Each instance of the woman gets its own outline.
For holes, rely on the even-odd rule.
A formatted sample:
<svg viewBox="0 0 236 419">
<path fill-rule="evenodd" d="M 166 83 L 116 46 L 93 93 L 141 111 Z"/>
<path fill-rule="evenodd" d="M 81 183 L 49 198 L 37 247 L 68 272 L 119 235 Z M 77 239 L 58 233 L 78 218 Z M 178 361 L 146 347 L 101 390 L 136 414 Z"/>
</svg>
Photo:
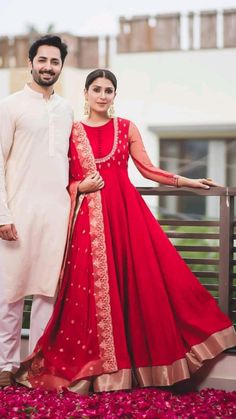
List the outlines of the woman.
<svg viewBox="0 0 236 419">
<path fill-rule="evenodd" d="M 89 109 L 87 120 L 73 125 L 70 148 L 70 189 L 73 200 L 71 230 L 60 290 L 53 315 L 44 334 L 38 343 L 33 354 L 25 364 L 27 370 L 25 379 L 33 387 L 58 388 L 65 386 L 75 391 L 86 393 L 89 387 L 96 391 L 127 389 L 133 385 L 148 386 L 168 386 L 187 378 L 200 367 L 205 359 L 213 358 L 225 349 L 236 345 L 236 335 L 231 322 L 219 309 L 215 301 L 190 271 L 162 230 L 127 175 L 127 163 L 130 154 L 139 171 L 147 178 L 169 185 L 208 188 L 215 183 L 206 179 L 191 179 L 169 173 L 156 168 L 151 163 L 146 153 L 138 130 L 132 122 L 121 118 L 110 118 L 109 111 L 115 98 L 117 83 L 114 74 L 107 70 L 95 70 L 87 76 L 85 87 L 85 100 Z M 75 209 L 75 198 L 79 191 L 79 207 Z"/>
</svg>

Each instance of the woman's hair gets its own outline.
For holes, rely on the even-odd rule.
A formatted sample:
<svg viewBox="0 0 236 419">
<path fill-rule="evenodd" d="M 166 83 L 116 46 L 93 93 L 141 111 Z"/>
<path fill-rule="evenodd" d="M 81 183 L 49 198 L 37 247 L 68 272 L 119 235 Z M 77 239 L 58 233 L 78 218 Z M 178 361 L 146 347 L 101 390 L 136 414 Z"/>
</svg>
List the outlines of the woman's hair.
<svg viewBox="0 0 236 419">
<path fill-rule="evenodd" d="M 114 87 L 114 88 L 116 92 L 117 86 L 117 80 L 115 76 L 110 70 L 106 69 L 97 69 L 88 74 L 88 75 L 85 82 L 85 89 L 88 90 L 90 85 L 94 82 L 93 81 L 97 79 L 98 78 L 105 78 L 109 80 L 110 80 Z"/>
<path fill-rule="evenodd" d="M 60 37 L 55 35 L 46 35 L 36 40 L 31 46 L 29 50 L 29 59 L 32 63 L 34 58 L 37 54 L 38 48 L 43 45 L 53 46 L 59 49 L 61 57 L 62 63 L 63 65 L 66 56 L 68 52 L 67 47 L 67 45 L 63 42 L 62 41 Z"/>
</svg>

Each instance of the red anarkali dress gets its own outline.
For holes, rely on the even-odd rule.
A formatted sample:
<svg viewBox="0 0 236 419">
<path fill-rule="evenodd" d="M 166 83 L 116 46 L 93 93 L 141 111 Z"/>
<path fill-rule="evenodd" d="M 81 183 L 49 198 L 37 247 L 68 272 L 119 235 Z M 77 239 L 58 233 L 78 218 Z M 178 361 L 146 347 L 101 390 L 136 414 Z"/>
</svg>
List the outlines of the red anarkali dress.
<svg viewBox="0 0 236 419">
<path fill-rule="evenodd" d="M 51 320 L 27 363 L 27 380 L 33 387 L 58 388 L 65 386 L 83 392 L 92 384 L 94 392 L 131 388 L 133 383 L 143 386 L 167 386 L 187 378 L 202 365 L 203 361 L 214 357 L 227 348 L 236 345 L 236 335 L 231 322 L 219 309 L 214 299 L 196 278 L 179 255 L 129 179 L 127 169 L 129 155 L 144 176 L 159 182 L 171 185 L 176 185 L 176 176 L 153 167 L 146 153 L 139 133 L 134 124 L 124 119 L 116 118 L 99 127 L 89 127 L 82 123 L 75 123 L 71 137 L 70 160 L 71 190 L 88 174 L 98 170 L 105 181 L 105 187 L 100 191 L 79 197 L 82 202 L 73 220 L 62 282 Z"/>
</svg>

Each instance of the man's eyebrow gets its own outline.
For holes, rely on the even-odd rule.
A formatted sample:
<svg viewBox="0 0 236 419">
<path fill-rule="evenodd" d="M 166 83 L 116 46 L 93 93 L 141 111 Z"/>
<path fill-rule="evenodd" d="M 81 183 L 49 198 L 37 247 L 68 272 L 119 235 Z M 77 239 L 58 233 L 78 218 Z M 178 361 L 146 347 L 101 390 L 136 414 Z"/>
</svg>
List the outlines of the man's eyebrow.
<svg viewBox="0 0 236 419">
<path fill-rule="evenodd" d="M 51 60 L 60 61 L 60 59 L 56 57 L 52 57 L 52 58 L 49 59 Z M 40 56 L 37 58 L 42 59 L 47 59 L 50 57 Z"/>
</svg>

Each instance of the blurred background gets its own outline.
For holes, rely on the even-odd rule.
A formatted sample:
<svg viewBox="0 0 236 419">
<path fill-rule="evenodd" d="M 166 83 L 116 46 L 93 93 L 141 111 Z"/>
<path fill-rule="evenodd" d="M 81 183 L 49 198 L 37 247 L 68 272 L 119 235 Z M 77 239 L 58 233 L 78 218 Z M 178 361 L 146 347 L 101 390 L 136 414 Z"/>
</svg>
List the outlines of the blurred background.
<svg viewBox="0 0 236 419">
<path fill-rule="evenodd" d="M 118 77 L 118 92 L 115 104 L 116 115 L 133 120 L 141 131 L 146 148 L 153 163 L 169 171 L 191 177 L 211 177 L 223 186 L 235 186 L 236 176 L 236 0 L 213 0 L 146 1 L 134 0 L 114 2 L 104 0 L 87 2 L 68 0 L 64 3 L 42 0 L 36 3 L 28 0 L 0 0 L 0 99 L 22 88 L 30 78 L 27 63 L 28 48 L 32 41 L 42 34 L 49 33 L 60 34 L 69 47 L 69 54 L 61 77 L 56 87 L 56 91 L 71 102 L 76 118 L 83 118 L 83 91 L 85 76 L 93 69 L 99 67 L 109 67 Z M 148 197 L 149 204 L 154 212 L 158 211 L 163 215 L 177 214 L 180 218 L 184 213 L 193 218 L 218 218 L 218 206 L 214 197 L 176 196 Z M 151 182 L 143 179 L 131 163 L 130 176 L 137 186 L 151 186 Z"/>
</svg>

